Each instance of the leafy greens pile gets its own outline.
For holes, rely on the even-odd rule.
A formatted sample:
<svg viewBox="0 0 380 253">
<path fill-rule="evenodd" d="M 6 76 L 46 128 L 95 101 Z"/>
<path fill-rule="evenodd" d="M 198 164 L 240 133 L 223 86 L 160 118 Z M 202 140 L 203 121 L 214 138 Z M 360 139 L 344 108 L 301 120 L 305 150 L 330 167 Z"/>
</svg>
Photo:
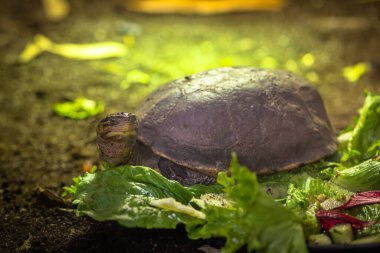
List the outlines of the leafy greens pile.
<svg viewBox="0 0 380 253">
<path fill-rule="evenodd" d="M 224 248 L 225 252 L 232 252 L 247 244 L 249 250 L 257 249 L 261 252 L 306 252 L 301 220 L 289 210 L 277 203 L 260 187 L 256 175 L 244 167 L 239 165 L 235 156 L 233 156 L 230 169 L 231 173 L 230 178 L 225 172 L 219 173 L 216 185 L 210 186 L 197 185 L 186 187 L 175 181 L 171 181 L 149 168 L 137 166 L 124 166 L 93 174 L 89 173 L 80 178 L 76 187 L 75 200 L 79 214 L 85 214 L 99 221 L 110 220 L 116 220 L 122 225 L 128 227 L 161 228 L 175 228 L 177 224 L 184 223 L 191 239 L 206 238 L 214 236 L 227 238 L 227 242 Z M 224 192 L 224 196 L 220 196 Z"/>
<path fill-rule="evenodd" d="M 226 243 L 222 251 L 232 253 L 245 245 L 249 251 L 266 252 L 307 252 L 306 240 L 310 235 L 321 234 L 321 209 L 326 210 L 323 215 L 324 220 L 337 213 L 338 218 L 347 216 L 371 222 L 370 226 L 363 222 L 363 228 L 354 231 L 356 237 L 380 234 L 380 225 L 375 221 L 380 221 L 380 198 L 363 201 L 371 205 L 360 204 L 360 197 L 365 197 L 371 194 L 354 196 L 357 191 L 380 190 L 380 159 L 375 157 L 380 149 L 380 96 L 367 92 L 365 102 L 355 125 L 346 131 L 336 154 L 328 160 L 305 166 L 294 172 L 279 173 L 258 179 L 255 174 L 239 164 L 235 155 L 231 156 L 230 175 L 225 172 L 219 172 L 216 185 L 196 185 L 186 187 L 175 181 L 169 180 L 150 168 L 138 166 L 123 166 L 95 173 L 89 173 L 75 179 L 75 185 L 66 188 L 73 196 L 79 215 L 87 215 L 99 221 L 114 220 L 126 227 L 161 228 L 174 228 L 179 224 L 184 224 L 190 239 L 217 237 L 226 237 Z M 341 211 L 328 211 L 344 205 L 351 197 L 359 200 L 354 207 Z"/>
</svg>

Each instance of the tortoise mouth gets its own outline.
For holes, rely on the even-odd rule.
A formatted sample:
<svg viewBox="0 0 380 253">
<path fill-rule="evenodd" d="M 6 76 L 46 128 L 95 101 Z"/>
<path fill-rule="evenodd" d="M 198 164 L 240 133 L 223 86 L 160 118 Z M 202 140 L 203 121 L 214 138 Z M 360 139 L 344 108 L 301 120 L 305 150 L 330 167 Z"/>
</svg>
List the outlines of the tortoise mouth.
<svg viewBox="0 0 380 253">
<path fill-rule="evenodd" d="M 130 113 L 120 112 L 119 113 L 115 113 L 108 116 L 100 121 L 97 127 L 97 134 L 99 138 L 106 139 L 121 137 L 124 137 L 137 134 L 135 133 L 137 126 L 137 120 L 135 115 Z"/>
</svg>

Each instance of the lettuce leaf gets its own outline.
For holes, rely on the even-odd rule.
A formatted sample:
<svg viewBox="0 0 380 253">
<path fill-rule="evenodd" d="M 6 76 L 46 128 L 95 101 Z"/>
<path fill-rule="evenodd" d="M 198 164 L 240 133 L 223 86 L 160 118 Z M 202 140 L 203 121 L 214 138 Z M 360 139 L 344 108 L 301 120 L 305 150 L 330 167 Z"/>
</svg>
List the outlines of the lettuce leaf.
<svg viewBox="0 0 380 253">
<path fill-rule="evenodd" d="M 337 168 L 336 168 L 334 177 L 330 180 L 334 183 L 342 187 L 352 191 L 361 191 L 380 190 L 380 157 L 367 160 L 355 166 L 346 168 L 342 166 Z"/>
<path fill-rule="evenodd" d="M 353 208 L 346 212 L 362 220 L 369 221 L 374 221 L 376 222 L 373 226 L 364 228 L 364 229 L 358 231 L 358 236 L 361 237 L 373 235 L 380 234 L 380 204 L 374 204 L 370 205 L 366 205 Z"/>
<path fill-rule="evenodd" d="M 205 211 L 207 219 L 205 224 L 201 226 L 192 224 L 187 226 L 190 238 L 208 238 L 212 236 L 224 237 L 228 240 L 222 252 L 234 252 L 246 244 L 249 251 L 263 252 L 307 252 L 301 220 L 290 211 L 274 201 L 260 186 L 256 175 L 243 166 L 240 166 L 235 156 L 233 156 L 230 168 L 231 178 L 224 172 L 219 173 L 217 182 L 224 186 L 224 190 L 227 194 L 227 198 L 235 203 L 234 208 L 224 208 L 213 206 L 207 206 Z"/>
<path fill-rule="evenodd" d="M 171 181 L 149 168 L 138 166 L 123 166 L 93 174 L 89 173 L 77 180 L 74 203 L 78 205 L 77 209 L 78 215 L 87 215 L 99 221 L 115 220 L 125 227 L 161 228 L 174 228 L 180 223 L 185 224 L 189 237 L 193 239 L 216 237 L 224 237 L 228 240 L 222 252 L 233 252 L 246 244 L 249 251 L 255 250 L 262 253 L 277 252 L 307 252 L 301 220 L 289 210 L 273 200 L 260 186 L 255 174 L 250 171 L 245 167 L 239 165 L 235 156 L 233 156 L 230 169 L 231 177 L 224 172 L 218 175 L 218 184 L 211 186 L 196 185 L 188 187 L 183 186 L 175 181 Z M 216 205 L 212 202 L 201 198 L 202 194 L 211 193 L 220 193 L 219 197 L 225 197 L 229 205 L 225 206 Z M 203 201 L 204 205 L 198 206 L 200 210 L 196 210 L 188 204 L 194 200 Z"/>
<path fill-rule="evenodd" d="M 74 119 L 85 119 L 92 116 L 102 113 L 104 110 L 104 104 L 101 102 L 97 102 L 93 100 L 83 97 L 79 97 L 74 100 L 74 101 L 58 103 L 54 104 L 53 110 L 58 116 L 63 117 Z"/>
<path fill-rule="evenodd" d="M 327 181 L 322 180 L 319 178 L 315 178 L 308 176 L 305 181 L 300 184 L 293 183 L 289 186 L 286 199 L 285 206 L 296 214 L 302 219 L 304 226 L 306 236 L 320 232 L 320 225 L 315 215 L 324 201 L 335 202 L 343 204 L 354 193 Z"/>
<path fill-rule="evenodd" d="M 376 94 L 366 91 L 366 97 L 364 103 L 362 107 L 359 111 L 359 117 L 352 131 L 350 132 L 347 145 L 343 143 L 342 148 L 342 162 L 349 165 L 354 165 L 364 161 L 379 153 L 380 149 L 380 96 Z"/>
<path fill-rule="evenodd" d="M 194 197 L 198 197 L 202 194 L 208 192 L 221 192 L 221 186 L 216 185 L 212 186 L 196 185 L 189 187 L 182 186 L 179 182 L 166 179 L 165 177 L 150 168 L 139 166 L 122 166 L 110 170 L 99 172 L 93 174 L 89 173 L 79 179 L 76 185 L 76 191 L 74 203 L 77 205 L 77 213 L 80 215 L 87 215 L 99 221 L 112 220 L 116 220 L 122 225 L 128 227 L 161 228 L 174 228 L 180 223 L 186 223 L 197 222 L 197 219 L 182 213 L 171 211 L 163 211 L 152 206 L 150 202 L 155 199 L 172 198 L 181 203 L 186 204 Z"/>
</svg>

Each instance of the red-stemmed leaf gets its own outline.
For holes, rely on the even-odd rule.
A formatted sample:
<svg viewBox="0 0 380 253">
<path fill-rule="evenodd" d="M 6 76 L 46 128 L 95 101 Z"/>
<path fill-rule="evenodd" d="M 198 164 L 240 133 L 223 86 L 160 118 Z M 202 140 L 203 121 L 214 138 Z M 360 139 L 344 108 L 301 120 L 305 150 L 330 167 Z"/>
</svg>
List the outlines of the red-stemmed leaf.
<svg viewBox="0 0 380 253">
<path fill-rule="evenodd" d="M 376 190 L 374 191 L 370 191 L 358 193 L 352 196 L 350 200 L 343 205 L 336 208 L 334 209 L 345 210 L 343 209 L 348 209 L 354 207 L 363 205 L 380 203 L 380 190 Z"/>
<path fill-rule="evenodd" d="M 364 227 L 373 225 L 376 221 L 362 221 L 354 217 L 337 211 L 329 210 L 319 210 L 316 214 L 316 216 L 322 227 L 328 232 L 333 226 L 341 224 L 351 224 L 352 227 L 355 231 Z"/>
</svg>

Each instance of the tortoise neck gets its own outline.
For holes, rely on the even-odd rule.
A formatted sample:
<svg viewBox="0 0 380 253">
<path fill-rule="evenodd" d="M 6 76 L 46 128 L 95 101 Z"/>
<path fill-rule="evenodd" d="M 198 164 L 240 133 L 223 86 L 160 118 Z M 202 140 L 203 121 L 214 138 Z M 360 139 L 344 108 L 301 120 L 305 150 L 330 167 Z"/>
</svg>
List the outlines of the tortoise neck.
<svg viewBox="0 0 380 253">
<path fill-rule="evenodd" d="M 134 114 L 127 113 L 116 113 L 112 114 L 100 121 L 97 127 L 97 142 L 99 149 L 100 159 L 102 163 L 108 164 L 108 166 L 115 166 L 129 163 L 131 156 L 136 145 L 136 138 L 137 120 Z"/>
<path fill-rule="evenodd" d="M 113 138 L 107 138 L 105 139 L 98 136 L 97 142 L 99 149 L 100 161 L 108 166 L 115 166 L 129 163 L 132 154 L 136 144 L 136 131 L 132 131 L 125 135 L 121 136 L 113 136 Z"/>
</svg>

